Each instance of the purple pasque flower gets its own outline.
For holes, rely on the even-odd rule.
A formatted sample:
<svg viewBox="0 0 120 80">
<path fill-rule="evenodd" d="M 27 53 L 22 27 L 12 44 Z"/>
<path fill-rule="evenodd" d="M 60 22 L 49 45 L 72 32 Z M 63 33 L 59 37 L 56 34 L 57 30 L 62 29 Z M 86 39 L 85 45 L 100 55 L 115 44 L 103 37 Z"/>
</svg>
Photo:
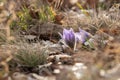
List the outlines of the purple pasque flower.
<svg viewBox="0 0 120 80">
<path fill-rule="evenodd" d="M 79 28 L 79 32 L 77 32 L 75 33 L 76 39 L 77 42 L 81 42 L 82 43 L 86 42 L 87 38 L 88 40 L 89 34 L 89 33 L 84 30 L 83 30 Z"/>
<path fill-rule="evenodd" d="M 64 44 L 75 50 L 76 48 L 77 43 L 80 42 L 83 44 L 85 43 L 89 36 L 89 33 L 81 29 L 78 30 L 80 31 L 75 33 L 72 28 L 68 29 L 64 29 L 63 31 L 63 35 L 60 34 L 62 39 L 64 42 Z"/>
<path fill-rule="evenodd" d="M 74 48 L 75 43 L 76 39 L 75 41 L 76 37 L 75 39 L 75 34 L 72 28 L 71 27 L 68 31 L 68 29 L 64 29 L 63 32 L 62 38 L 69 47 Z"/>
</svg>

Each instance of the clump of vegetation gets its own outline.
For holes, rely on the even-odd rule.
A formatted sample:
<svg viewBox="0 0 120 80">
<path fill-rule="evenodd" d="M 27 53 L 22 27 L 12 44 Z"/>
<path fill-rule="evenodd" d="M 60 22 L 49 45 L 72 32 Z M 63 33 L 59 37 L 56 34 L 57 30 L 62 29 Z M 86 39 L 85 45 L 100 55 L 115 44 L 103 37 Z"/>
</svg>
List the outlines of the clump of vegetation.
<svg viewBox="0 0 120 80">
<path fill-rule="evenodd" d="M 17 64 L 21 66 L 32 67 L 37 67 L 38 65 L 42 65 L 46 63 L 47 63 L 47 59 L 48 55 L 46 51 L 48 50 L 45 48 L 39 48 L 41 47 L 37 48 L 34 48 L 30 46 L 25 47 L 24 45 L 23 47 L 16 51 L 16 54 L 14 54 L 14 60 Z"/>
<path fill-rule="evenodd" d="M 39 1 L 37 2 L 32 5 L 27 6 L 23 5 L 21 6 L 21 10 L 16 13 L 18 19 L 17 23 L 15 20 L 11 25 L 11 27 L 16 30 L 16 26 L 19 30 L 26 30 L 26 31 L 32 27 L 33 27 L 38 23 L 50 22 L 54 22 L 54 18 L 55 16 L 53 12 L 53 11 L 49 5 L 44 5 L 46 4 L 42 3 L 42 1 Z M 37 6 L 40 4 L 43 4 L 41 6 Z"/>
</svg>

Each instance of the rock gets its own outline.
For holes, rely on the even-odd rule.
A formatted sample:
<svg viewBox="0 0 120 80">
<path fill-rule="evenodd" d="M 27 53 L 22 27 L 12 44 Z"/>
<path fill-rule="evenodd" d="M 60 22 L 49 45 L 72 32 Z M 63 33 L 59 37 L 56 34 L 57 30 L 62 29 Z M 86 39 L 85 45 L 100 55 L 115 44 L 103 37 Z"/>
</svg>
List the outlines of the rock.
<svg viewBox="0 0 120 80">
<path fill-rule="evenodd" d="M 27 75 L 17 72 L 15 72 L 14 74 L 13 72 L 12 79 L 15 80 L 28 80 L 27 77 Z"/>
<path fill-rule="evenodd" d="M 44 24 L 39 24 L 34 27 L 33 27 L 29 30 L 28 30 L 26 34 L 35 35 L 39 37 L 41 39 L 46 40 L 53 39 L 57 39 L 61 37 L 59 36 L 58 32 L 62 33 L 63 29 L 63 26 L 57 24 L 49 23 L 42 23 Z"/>
</svg>

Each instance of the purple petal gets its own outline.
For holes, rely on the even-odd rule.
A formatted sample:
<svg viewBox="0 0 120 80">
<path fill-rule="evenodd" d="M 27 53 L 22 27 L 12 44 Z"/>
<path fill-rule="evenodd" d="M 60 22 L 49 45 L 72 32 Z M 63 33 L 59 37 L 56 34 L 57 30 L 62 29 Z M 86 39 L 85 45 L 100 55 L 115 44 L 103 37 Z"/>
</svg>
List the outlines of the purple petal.
<svg viewBox="0 0 120 80">
<path fill-rule="evenodd" d="M 79 30 L 80 34 L 86 36 L 84 37 L 89 37 L 89 33 L 84 30 L 83 30 L 79 28 Z"/>
<path fill-rule="evenodd" d="M 66 41 L 73 41 L 75 38 L 74 32 L 72 28 L 70 30 L 64 29 L 63 32 L 63 39 Z"/>
<path fill-rule="evenodd" d="M 67 44 L 71 47 L 73 47 L 75 43 L 75 34 L 72 28 L 68 29 L 70 30 L 65 29 L 63 30 L 63 34 L 62 38 L 66 43 Z"/>
<path fill-rule="evenodd" d="M 79 32 L 75 33 L 76 38 L 77 42 L 81 41 L 83 43 L 86 41 L 89 36 L 89 33 L 84 30 L 80 29 L 79 28 Z"/>
<path fill-rule="evenodd" d="M 76 39 L 77 42 L 82 41 L 83 41 L 81 34 L 78 32 L 75 33 Z"/>
</svg>

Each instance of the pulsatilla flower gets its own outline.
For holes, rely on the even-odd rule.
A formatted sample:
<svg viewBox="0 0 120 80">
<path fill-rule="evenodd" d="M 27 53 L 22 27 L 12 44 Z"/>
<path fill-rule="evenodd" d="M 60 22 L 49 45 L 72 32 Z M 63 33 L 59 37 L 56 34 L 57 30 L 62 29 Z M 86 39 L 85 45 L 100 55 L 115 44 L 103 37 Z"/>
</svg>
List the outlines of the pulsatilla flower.
<svg viewBox="0 0 120 80">
<path fill-rule="evenodd" d="M 63 33 L 62 38 L 69 47 L 73 48 L 76 41 L 75 38 L 76 40 L 75 35 L 75 34 L 72 28 L 69 29 L 71 30 L 65 29 L 64 28 Z"/>
<path fill-rule="evenodd" d="M 89 33 L 81 29 L 78 30 L 80 31 L 75 33 L 77 43 L 78 42 L 85 43 L 88 38 L 90 35 Z"/>
<path fill-rule="evenodd" d="M 77 42 L 78 43 L 79 42 L 83 44 L 84 44 L 89 36 L 89 33 L 81 29 L 78 30 L 80 31 L 75 33 L 71 27 L 68 31 L 68 29 L 64 29 L 63 31 L 63 35 L 60 34 L 62 38 L 62 39 L 65 43 L 66 44 L 70 47 L 75 49 L 73 50 L 75 50 Z"/>
</svg>

